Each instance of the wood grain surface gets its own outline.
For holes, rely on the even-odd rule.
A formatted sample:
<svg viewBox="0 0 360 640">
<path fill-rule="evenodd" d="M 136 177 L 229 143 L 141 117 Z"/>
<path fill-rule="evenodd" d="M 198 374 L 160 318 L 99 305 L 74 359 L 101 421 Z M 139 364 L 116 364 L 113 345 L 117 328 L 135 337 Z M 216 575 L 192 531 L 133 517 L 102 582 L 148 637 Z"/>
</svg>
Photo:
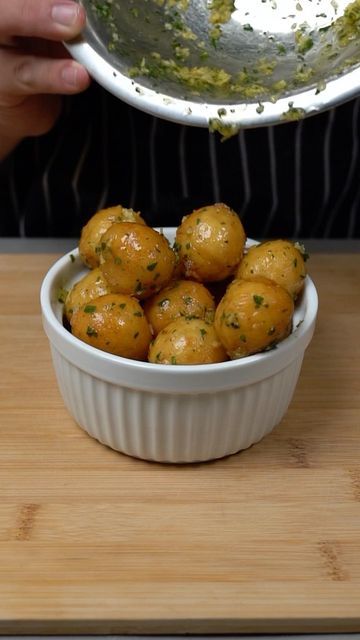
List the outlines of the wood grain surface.
<svg viewBox="0 0 360 640">
<path fill-rule="evenodd" d="M 42 278 L 56 255 L 0 255 L 0 634 L 217 633 L 360 632 L 360 255 L 312 255 L 308 266 L 319 292 L 320 308 L 316 333 L 307 351 L 295 397 L 284 420 L 271 435 L 245 452 L 212 463 L 176 466 L 147 463 L 114 452 L 87 436 L 73 421 L 62 404 L 53 372 L 48 344 L 40 322 L 39 289 Z"/>
</svg>

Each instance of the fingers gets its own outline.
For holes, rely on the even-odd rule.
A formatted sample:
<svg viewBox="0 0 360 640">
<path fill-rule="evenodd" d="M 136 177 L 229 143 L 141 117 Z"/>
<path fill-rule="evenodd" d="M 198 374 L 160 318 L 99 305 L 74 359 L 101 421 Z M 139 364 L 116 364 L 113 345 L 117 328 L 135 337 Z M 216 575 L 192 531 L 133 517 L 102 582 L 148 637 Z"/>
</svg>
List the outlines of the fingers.
<svg viewBox="0 0 360 640">
<path fill-rule="evenodd" d="M 18 96 L 28 96 L 38 94 L 61 94 L 68 95 L 77 93 L 86 89 L 90 83 L 89 73 L 76 61 L 64 59 L 54 59 L 30 55 L 25 55 L 11 49 L 2 49 L 0 53 L 0 67 L 2 71 L 0 78 L 0 92 L 1 100 L 3 107 L 8 97 L 8 104 L 16 102 Z"/>
<path fill-rule="evenodd" d="M 17 38 L 17 41 L 12 48 L 16 48 L 20 51 L 27 55 L 32 55 L 41 57 L 63 59 L 72 59 L 72 57 L 65 47 L 63 43 L 43 39 L 27 38 Z"/>
<path fill-rule="evenodd" d="M 16 97 L 40 94 L 71 94 L 85 90 L 91 81 L 86 70 L 76 62 L 69 59 L 69 55 L 61 45 L 61 41 L 74 37 L 83 29 L 86 17 L 83 7 L 76 2 L 69 0 L 10 0 L 0 0 L 0 42 L 4 45 L 0 47 L 0 95 L 3 104 L 7 99 L 11 102 L 16 102 Z M 61 52 L 55 53 L 55 46 L 61 47 Z"/>
<path fill-rule="evenodd" d="M 61 106 L 61 95 L 75 94 L 86 89 L 90 82 L 89 74 L 80 64 L 70 58 L 61 43 L 78 35 L 84 27 L 86 19 L 83 7 L 76 2 L 69 0 L 0 0 L 0 156 L 6 154 L 22 137 L 45 134 L 54 124 L 59 114 Z"/>
<path fill-rule="evenodd" d="M 61 96 L 49 95 L 47 96 L 31 96 L 24 99 L 12 107 L 0 113 L 0 130 L 10 133 L 13 139 L 19 140 L 28 136 L 37 136 L 48 132 L 54 125 L 61 111 Z"/>
<path fill-rule="evenodd" d="M 59 41 L 73 38 L 80 33 L 85 24 L 86 18 L 84 8 L 72 0 L 10 0 L 0 0 L 0 40 L 6 42 L 7 38 L 15 36 L 36 37 Z"/>
</svg>

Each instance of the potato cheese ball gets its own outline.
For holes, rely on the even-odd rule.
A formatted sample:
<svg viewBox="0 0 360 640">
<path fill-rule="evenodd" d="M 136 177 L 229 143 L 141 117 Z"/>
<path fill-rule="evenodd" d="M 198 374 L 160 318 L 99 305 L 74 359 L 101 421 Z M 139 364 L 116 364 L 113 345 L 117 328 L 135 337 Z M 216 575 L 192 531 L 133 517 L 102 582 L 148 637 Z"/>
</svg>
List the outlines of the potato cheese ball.
<svg viewBox="0 0 360 640">
<path fill-rule="evenodd" d="M 151 326 L 154 335 L 156 335 L 169 323 L 179 317 L 194 318 L 203 319 L 208 322 L 213 322 L 215 311 L 215 303 L 213 297 L 206 287 L 200 283 L 188 280 L 175 280 L 165 287 L 157 294 L 153 296 L 145 302 L 144 307 L 146 316 Z"/>
<path fill-rule="evenodd" d="M 73 313 L 70 324 L 74 335 L 85 342 L 107 352 L 129 358 L 142 360 L 146 358 L 151 338 L 150 329 L 138 300 L 128 295 L 114 293 L 101 296 L 84 305 Z"/>
<path fill-rule="evenodd" d="M 245 357 L 273 348 L 292 332 L 295 307 L 303 289 L 307 272 L 306 263 L 307 256 L 303 246 L 285 239 L 270 240 L 247 247 L 245 230 L 237 213 L 223 203 L 216 203 L 195 210 L 184 217 L 176 232 L 173 247 L 161 231 L 149 227 L 139 212 L 118 205 L 97 211 L 82 229 L 79 244 L 79 255 L 87 271 L 61 298 L 64 303 L 64 323 L 76 337 L 92 346 L 115 355 L 162 365 L 189 365 L 217 363 Z"/>
<path fill-rule="evenodd" d="M 64 308 L 64 312 L 66 319 L 70 322 L 72 316 L 75 311 L 82 306 L 90 302 L 97 297 L 111 293 L 111 288 L 107 281 L 104 277 L 99 267 L 96 267 L 91 270 L 74 285 L 66 297 Z"/>
<path fill-rule="evenodd" d="M 175 267 L 176 257 L 165 236 L 148 226 L 136 223 L 119 222 L 112 224 L 102 236 L 100 254 L 100 269 L 113 291 L 129 294 L 141 299 L 148 298 L 170 282 Z"/>
<path fill-rule="evenodd" d="M 233 274 L 243 257 L 246 235 L 242 224 L 238 215 L 225 204 L 220 203 L 195 210 L 189 215 L 184 217 L 176 233 L 176 248 L 184 269 L 185 277 L 202 282 L 220 281 Z"/>
<path fill-rule="evenodd" d="M 222 362 L 228 360 L 226 352 L 218 337 L 213 324 L 198 318 L 193 318 L 179 317 L 171 322 L 163 329 L 159 333 L 150 346 L 149 353 L 149 361 L 155 364 L 206 364 Z"/>
<path fill-rule="evenodd" d="M 112 224 L 116 222 L 135 222 L 141 224 L 145 224 L 140 214 L 132 209 L 125 208 L 119 205 L 100 210 L 92 216 L 88 222 L 83 228 L 81 232 L 79 244 L 79 252 L 84 264 L 90 268 L 93 268 L 99 265 L 101 243 L 101 239 L 103 235 Z"/>
<path fill-rule="evenodd" d="M 229 286 L 225 294 L 217 307 L 214 321 L 215 329 L 230 358 L 235 359 L 256 353 L 274 345 L 288 336 L 291 330 L 294 307 L 293 299 L 285 289 L 270 279 L 258 277 L 250 280 L 235 279 Z"/>
<path fill-rule="evenodd" d="M 303 288 L 306 275 L 306 267 L 305 263 L 306 257 L 299 244 L 298 246 L 287 240 L 278 239 L 272 240 L 250 247 L 246 255 L 239 265 L 236 276 L 245 279 L 251 279 L 255 277 L 262 276 L 272 279 L 287 290 L 294 299 L 300 294 Z"/>
</svg>

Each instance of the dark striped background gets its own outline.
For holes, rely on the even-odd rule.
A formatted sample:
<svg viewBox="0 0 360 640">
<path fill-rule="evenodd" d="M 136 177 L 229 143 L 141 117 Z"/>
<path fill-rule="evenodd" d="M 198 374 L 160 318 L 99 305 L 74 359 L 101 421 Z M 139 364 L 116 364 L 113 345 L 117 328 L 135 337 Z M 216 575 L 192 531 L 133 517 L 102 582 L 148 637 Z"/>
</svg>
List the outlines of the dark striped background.
<svg viewBox="0 0 360 640">
<path fill-rule="evenodd" d="M 217 201 L 223 201 L 235 209 L 241 217 L 248 235 L 253 237 L 360 238 L 360 198 L 359 99 L 303 121 L 241 132 L 226 142 L 205 129 L 191 128 L 156 119 L 127 106 L 94 84 L 86 93 L 64 101 L 64 114 L 51 133 L 39 139 L 28 139 L 0 166 L 0 236 L 5 237 L 77 237 L 85 221 L 101 207 L 119 203 L 141 211 L 148 223 L 157 226 L 172 226 L 178 224 L 182 216 L 197 207 Z"/>
</svg>

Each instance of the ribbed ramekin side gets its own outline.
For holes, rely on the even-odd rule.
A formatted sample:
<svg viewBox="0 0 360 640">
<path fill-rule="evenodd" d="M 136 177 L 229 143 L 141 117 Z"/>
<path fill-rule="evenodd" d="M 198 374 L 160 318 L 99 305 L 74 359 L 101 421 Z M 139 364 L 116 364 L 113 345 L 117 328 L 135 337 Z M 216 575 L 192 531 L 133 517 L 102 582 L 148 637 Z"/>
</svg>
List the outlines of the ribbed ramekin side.
<svg viewBox="0 0 360 640">
<path fill-rule="evenodd" d="M 154 461 L 175 463 L 205 461 L 235 453 L 259 441 L 279 423 L 288 408 L 296 385 L 302 362 L 302 354 L 283 370 L 264 380 L 245 387 L 215 393 L 185 394 L 156 393 L 140 391 L 111 384 L 84 372 L 64 358 L 53 346 L 52 356 L 60 390 L 70 413 L 77 423 L 93 437 L 112 448 L 128 455 Z"/>
</svg>

